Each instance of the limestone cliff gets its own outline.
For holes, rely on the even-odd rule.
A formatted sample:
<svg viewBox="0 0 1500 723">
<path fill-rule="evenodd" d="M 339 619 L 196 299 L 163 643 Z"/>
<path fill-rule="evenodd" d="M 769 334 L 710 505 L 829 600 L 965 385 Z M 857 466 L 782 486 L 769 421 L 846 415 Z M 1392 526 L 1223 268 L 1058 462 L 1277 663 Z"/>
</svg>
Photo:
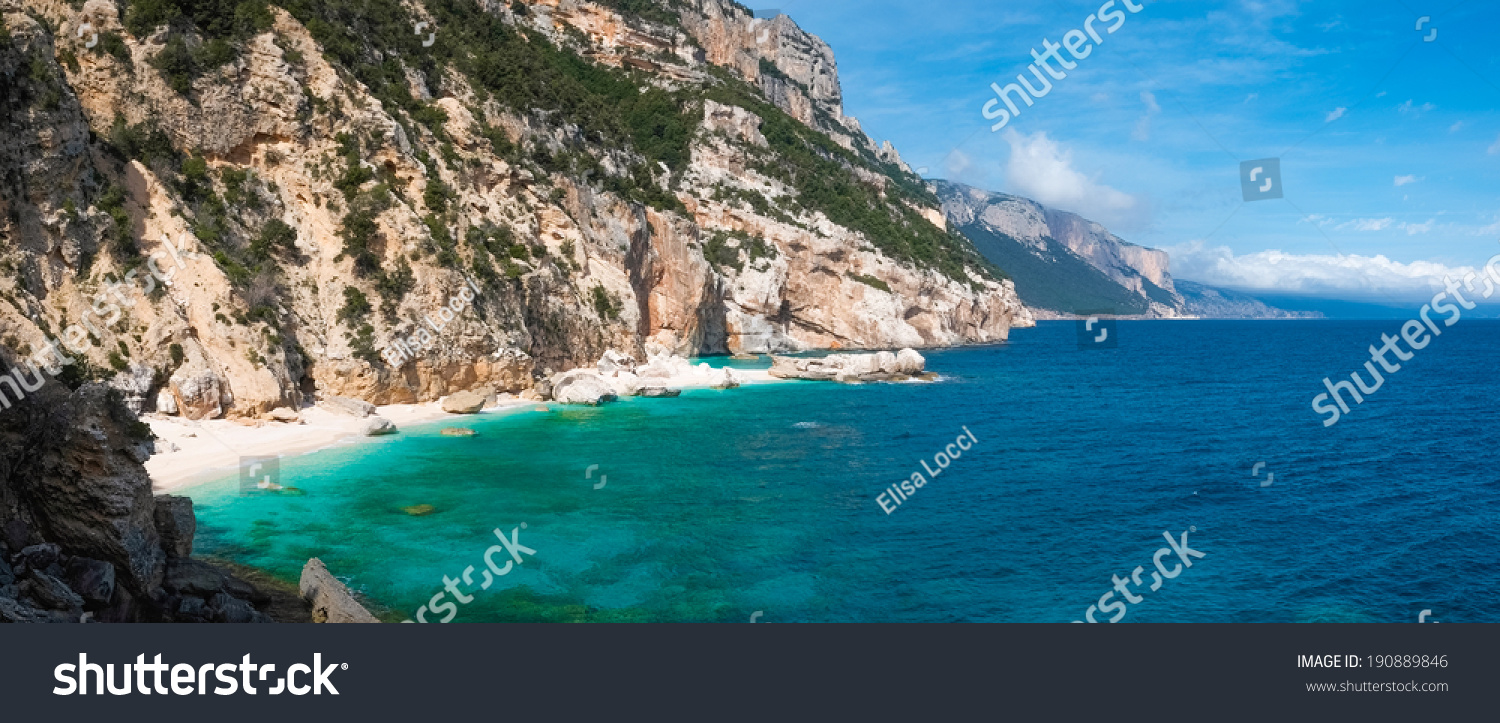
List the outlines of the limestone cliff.
<svg viewBox="0 0 1500 723">
<path fill-rule="evenodd" d="M 593 362 L 607 347 L 637 352 L 652 341 L 682 355 L 840 348 L 928 347 L 1003 340 L 1013 325 L 1031 323 L 1013 288 L 963 237 L 942 227 L 939 201 L 888 144 L 878 145 L 844 115 L 832 51 L 785 16 L 762 22 L 727 0 L 602 1 L 189 0 L 0 0 L 0 124 L 0 338 L 17 358 L 35 358 L 54 339 L 84 377 L 109 381 L 133 409 L 174 411 L 193 418 L 253 416 L 334 393 L 382 403 L 421 401 L 484 385 L 520 392 L 545 373 Z"/>
</svg>

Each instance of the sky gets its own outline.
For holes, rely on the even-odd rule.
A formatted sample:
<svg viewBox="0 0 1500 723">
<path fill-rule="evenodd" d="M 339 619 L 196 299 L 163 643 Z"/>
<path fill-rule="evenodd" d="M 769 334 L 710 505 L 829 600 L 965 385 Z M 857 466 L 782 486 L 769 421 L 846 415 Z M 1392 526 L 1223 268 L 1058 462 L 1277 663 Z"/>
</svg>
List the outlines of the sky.
<svg viewBox="0 0 1500 723">
<path fill-rule="evenodd" d="M 941 3 L 882 0 L 780 0 L 777 8 L 834 48 L 846 107 L 876 141 L 890 140 L 922 175 L 1026 197 L 1098 220 L 1127 241 L 1171 252 L 1173 276 L 1235 289 L 1405 304 L 1433 294 L 1444 278 L 1481 267 L 1500 251 L 1500 14 L 1496 0 L 1144 0 L 1113 34 L 1101 31 L 1113 22 L 1092 22 L 1103 39 L 1081 60 L 1059 51 L 1072 64 L 1050 91 L 996 132 L 983 113 L 995 82 L 1006 86 L 1026 70 L 1045 40 L 1057 43 L 1099 9 L 1104 0 L 945 0 Z M 1246 201 L 1242 194 L 1241 163 L 1279 158 L 1284 198 Z"/>
</svg>

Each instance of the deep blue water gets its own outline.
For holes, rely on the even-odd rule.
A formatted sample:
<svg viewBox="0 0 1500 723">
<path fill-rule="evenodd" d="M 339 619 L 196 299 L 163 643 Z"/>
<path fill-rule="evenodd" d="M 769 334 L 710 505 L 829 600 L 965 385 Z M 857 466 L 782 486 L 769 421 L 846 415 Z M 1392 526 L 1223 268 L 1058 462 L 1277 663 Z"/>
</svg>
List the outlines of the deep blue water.
<svg viewBox="0 0 1500 723">
<path fill-rule="evenodd" d="M 758 610 L 761 622 L 848 621 L 1074 621 L 1139 564 L 1146 574 L 1122 622 L 1414 621 L 1425 608 L 1440 622 L 1495 621 L 1500 610 L 1500 430 L 1496 412 L 1500 322 L 1464 318 L 1421 352 L 1336 426 L 1327 429 L 1309 405 L 1325 377 L 1361 370 L 1370 345 L 1400 324 L 1380 321 L 1119 322 L 1117 350 L 1079 350 L 1071 321 L 1014 330 L 1010 344 L 927 353 L 940 382 L 854 385 L 800 383 L 686 392 L 681 398 L 457 419 L 364 444 L 281 460 L 281 483 L 304 489 L 306 496 L 240 496 L 234 479 L 198 487 L 199 553 L 230 558 L 294 580 L 308 557 L 318 556 L 395 620 L 407 617 L 473 564 L 476 584 L 495 529 L 527 524 L 518 541 L 537 551 L 490 589 L 457 607 L 457 622 L 516 620 L 746 621 Z M 932 461 L 966 426 L 978 442 L 889 516 L 875 496 Z M 1151 592 L 1152 554 L 1189 529 L 1188 545 L 1207 555 Z M 439 437 L 443 425 L 478 429 L 477 438 Z M 1266 488 L 1250 472 L 1258 461 L 1276 480 Z M 401 508 L 430 503 L 437 512 L 413 517 Z"/>
</svg>

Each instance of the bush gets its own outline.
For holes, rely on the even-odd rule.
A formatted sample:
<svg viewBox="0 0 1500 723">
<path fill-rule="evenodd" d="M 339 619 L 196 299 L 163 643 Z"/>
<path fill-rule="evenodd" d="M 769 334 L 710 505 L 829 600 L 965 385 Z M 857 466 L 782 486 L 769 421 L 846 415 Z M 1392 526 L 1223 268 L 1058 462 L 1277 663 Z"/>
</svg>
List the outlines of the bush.
<svg viewBox="0 0 1500 723">
<path fill-rule="evenodd" d="M 346 286 L 343 291 L 345 301 L 344 305 L 337 313 L 337 320 L 342 323 L 361 320 L 367 317 L 373 308 L 364 293 L 355 287 Z"/>
</svg>

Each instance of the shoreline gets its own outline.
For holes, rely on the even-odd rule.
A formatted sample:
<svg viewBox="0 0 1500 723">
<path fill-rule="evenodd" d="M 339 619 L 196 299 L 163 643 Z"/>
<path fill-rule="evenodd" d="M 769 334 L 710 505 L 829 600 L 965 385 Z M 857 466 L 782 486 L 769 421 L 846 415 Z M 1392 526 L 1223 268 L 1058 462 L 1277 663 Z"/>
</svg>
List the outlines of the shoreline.
<svg viewBox="0 0 1500 723">
<path fill-rule="evenodd" d="M 192 421 L 182 417 L 153 414 L 141 416 L 158 438 L 158 451 L 145 462 L 154 494 L 171 494 L 234 474 L 242 457 L 292 457 L 317 452 L 330 447 L 386 438 L 395 435 L 365 436 L 362 429 L 371 417 L 355 417 L 315 405 L 299 409 L 300 422 L 261 421 L 257 424 L 221 419 Z M 503 393 L 497 403 L 476 414 L 456 414 L 443 411 L 440 400 L 419 403 L 376 406 L 375 415 L 395 423 L 399 434 L 411 428 L 450 420 L 454 422 L 501 413 L 551 411 L 570 406 L 551 401 L 528 401 Z M 696 365 L 690 373 L 650 381 L 654 385 L 683 390 L 709 388 L 713 382 Z M 734 373 L 743 385 L 789 382 L 770 376 L 767 369 L 735 369 Z"/>
</svg>

